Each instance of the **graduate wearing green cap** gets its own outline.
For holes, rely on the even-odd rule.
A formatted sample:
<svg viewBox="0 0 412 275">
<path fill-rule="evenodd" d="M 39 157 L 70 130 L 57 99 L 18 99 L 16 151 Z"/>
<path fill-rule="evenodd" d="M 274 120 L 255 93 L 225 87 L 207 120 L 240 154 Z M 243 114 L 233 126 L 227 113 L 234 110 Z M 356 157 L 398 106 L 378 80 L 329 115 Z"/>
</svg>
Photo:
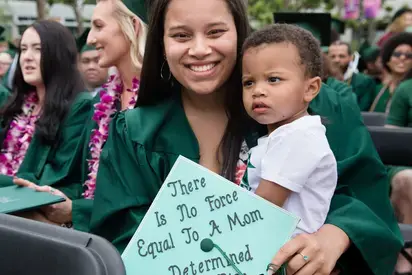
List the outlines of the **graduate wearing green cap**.
<svg viewBox="0 0 412 275">
<path fill-rule="evenodd" d="M 5 35 L 5 28 L 2 26 L 0 26 L 0 52 L 3 52 L 9 49 L 9 44 L 4 35 Z"/>
<path fill-rule="evenodd" d="M 103 84 L 107 81 L 108 77 L 108 68 L 103 68 L 98 65 L 99 57 L 98 52 L 95 47 L 87 44 L 87 37 L 91 29 L 86 29 L 77 39 L 77 45 L 79 53 L 79 57 L 78 68 L 82 75 L 86 85 L 87 89 L 91 92 L 93 96 L 97 94 Z"/>
<path fill-rule="evenodd" d="M 8 98 L 10 94 L 10 90 L 8 89 L 6 85 L 11 65 L 18 49 L 14 44 L 9 41 L 5 40 L 4 34 L 5 28 L 0 25 L 0 76 L 1 80 L 0 89 L 0 106 L 5 103 Z"/>
<path fill-rule="evenodd" d="M 363 73 L 370 76 L 371 77 L 375 80 L 376 84 L 377 85 L 381 84 L 382 80 L 382 67 L 379 63 L 380 48 L 374 45 L 367 48 L 363 51 L 362 57 L 365 63 L 366 68 L 365 69 Z"/>
</svg>

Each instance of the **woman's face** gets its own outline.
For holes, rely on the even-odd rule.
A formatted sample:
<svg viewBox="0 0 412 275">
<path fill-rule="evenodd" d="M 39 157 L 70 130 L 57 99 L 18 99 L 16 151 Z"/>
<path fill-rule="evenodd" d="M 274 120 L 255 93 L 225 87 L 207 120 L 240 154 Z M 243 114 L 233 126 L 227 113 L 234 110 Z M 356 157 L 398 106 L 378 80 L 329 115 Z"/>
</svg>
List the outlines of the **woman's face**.
<svg viewBox="0 0 412 275">
<path fill-rule="evenodd" d="M 168 63 L 171 72 L 178 82 L 187 89 L 195 93 L 204 95 L 212 93 L 218 89 L 227 81 L 231 74 L 236 63 L 237 53 L 237 32 L 233 17 L 229 9 L 225 0 L 172 0 L 169 5 L 165 15 L 164 36 L 165 57 Z"/>
<path fill-rule="evenodd" d="M 29 27 L 24 33 L 21 39 L 20 49 L 21 53 L 19 58 L 19 62 L 23 75 L 24 81 L 29 84 L 35 86 L 43 85 L 43 81 L 41 71 L 41 42 L 40 37 L 37 32 L 33 27 Z"/>
<path fill-rule="evenodd" d="M 95 46 L 99 54 L 99 66 L 106 68 L 113 66 L 117 66 L 124 60 L 128 58 L 131 44 L 123 33 L 119 24 L 113 15 L 115 8 L 114 1 L 110 0 L 103 0 L 98 2 L 94 10 L 92 18 L 92 26 L 89 34 L 87 43 Z"/>
<path fill-rule="evenodd" d="M 412 12 L 408 12 L 404 14 L 404 20 L 405 28 L 411 27 L 412 25 Z"/>
<path fill-rule="evenodd" d="M 394 74 L 402 75 L 409 71 L 412 67 L 412 46 L 406 44 L 402 44 L 397 47 L 396 48 L 393 52 L 391 57 L 388 63 L 387 64 L 390 69 L 391 69 L 391 73 Z"/>
</svg>

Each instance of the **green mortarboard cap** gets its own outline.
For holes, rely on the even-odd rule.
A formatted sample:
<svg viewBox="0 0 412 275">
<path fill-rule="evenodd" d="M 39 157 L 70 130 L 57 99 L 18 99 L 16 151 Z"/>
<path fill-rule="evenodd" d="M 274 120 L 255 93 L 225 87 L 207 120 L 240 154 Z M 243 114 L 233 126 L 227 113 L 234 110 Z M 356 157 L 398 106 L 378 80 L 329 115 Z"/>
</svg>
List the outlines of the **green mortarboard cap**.
<svg viewBox="0 0 412 275">
<path fill-rule="evenodd" d="M 371 46 L 371 44 L 367 41 L 369 40 L 364 40 L 359 47 L 358 52 L 362 57 L 364 55 L 364 51 L 370 48 Z"/>
<path fill-rule="evenodd" d="M 86 28 L 83 33 L 78 37 L 76 41 L 79 54 L 87 51 L 95 50 L 95 47 L 87 44 L 87 40 L 89 32 L 90 32 L 90 28 Z"/>
<path fill-rule="evenodd" d="M 146 5 L 145 0 L 123 0 L 123 2 L 129 10 L 139 17 L 143 22 L 147 23 L 147 9 Z"/>
<path fill-rule="evenodd" d="M 332 30 L 333 29 L 339 33 L 339 34 L 343 34 L 345 31 L 345 22 L 341 20 L 334 18 L 333 17 L 331 22 L 332 26 Z"/>
<path fill-rule="evenodd" d="M 362 57 L 366 62 L 375 61 L 379 55 L 380 53 L 380 48 L 377 46 L 371 46 L 363 51 L 363 53 Z"/>
<path fill-rule="evenodd" d="M 328 13 L 299 13 L 288 12 L 284 13 L 274 13 L 274 23 L 284 23 L 296 25 L 305 29 L 309 31 L 321 42 L 321 46 L 329 46 L 331 39 L 331 15 Z"/>
<path fill-rule="evenodd" d="M 8 45 L 8 50 L 5 51 L 5 53 L 7 53 L 13 58 L 14 58 L 18 50 L 18 46 L 17 48 L 13 43 L 12 44 L 9 40 Z"/>
<path fill-rule="evenodd" d="M 321 49 L 323 53 L 328 53 L 329 47 L 327 46 L 322 46 Z"/>
</svg>

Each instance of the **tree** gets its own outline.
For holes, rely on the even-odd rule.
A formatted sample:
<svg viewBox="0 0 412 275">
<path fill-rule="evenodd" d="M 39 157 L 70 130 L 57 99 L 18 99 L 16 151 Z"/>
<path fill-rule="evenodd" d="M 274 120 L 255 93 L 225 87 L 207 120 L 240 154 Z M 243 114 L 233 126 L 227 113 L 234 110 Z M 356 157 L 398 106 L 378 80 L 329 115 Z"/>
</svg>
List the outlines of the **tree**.
<svg viewBox="0 0 412 275">
<path fill-rule="evenodd" d="M 84 2 L 83 1 L 73 0 L 48 0 L 48 2 L 50 6 L 56 3 L 60 3 L 71 6 L 73 10 L 77 24 L 77 34 L 80 35 L 83 33 L 84 29 L 83 19 L 82 10 Z M 45 1 L 43 0 L 35 0 L 38 1 Z"/>
<path fill-rule="evenodd" d="M 46 0 L 36 0 L 37 14 L 37 18 L 38 20 L 42 20 L 46 19 Z"/>
<path fill-rule="evenodd" d="M 335 6 L 339 0 L 248 0 L 248 11 L 249 15 L 261 25 L 269 24 L 273 22 L 273 13 L 281 11 L 299 11 L 309 9 L 313 9 L 318 8 L 322 6 L 327 10 L 331 10 Z"/>
</svg>

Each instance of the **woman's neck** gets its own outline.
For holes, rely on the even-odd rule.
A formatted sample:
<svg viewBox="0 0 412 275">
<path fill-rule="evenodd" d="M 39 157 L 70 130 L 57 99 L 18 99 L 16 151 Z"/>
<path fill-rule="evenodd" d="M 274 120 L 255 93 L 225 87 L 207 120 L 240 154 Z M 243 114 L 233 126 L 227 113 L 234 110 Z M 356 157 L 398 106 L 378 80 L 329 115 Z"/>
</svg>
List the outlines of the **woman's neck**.
<svg viewBox="0 0 412 275">
<path fill-rule="evenodd" d="M 38 99 L 39 106 L 43 106 L 45 97 L 45 89 L 44 85 L 38 85 L 40 86 L 36 86 L 36 91 Z"/>
<path fill-rule="evenodd" d="M 393 74 L 391 75 L 390 86 L 390 90 L 393 92 L 402 80 L 403 79 L 405 75 L 403 74 Z"/>
<path fill-rule="evenodd" d="M 186 106 L 190 106 L 193 109 L 204 112 L 214 112 L 225 111 L 225 101 L 224 94 L 225 94 L 223 90 L 218 91 L 205 95 L 200 95 L 190 91 L 183 89 L 182 92 L 182 98 L 183 102 Z"/>
<path fill-rule="evenodd" d="M 131 58 L 128 58 L 116 66 L 118 73 L 123 85 L 123 91 L 122 91 L 120 103 L 121 103 L 121 110 L 125 110 L 129 108 L 133 98 L 135 97 L 135 94 L 126 91 L 134 90 L 133 89 L 133 79 L 136 78 L 140 79 L 140 71 L 134 67 L 130 59 Z"/>
<path fill-rule="evenodd" d="M 392 81 L 391 82 L 397 86 L 401 81 L 404 78 L 405 74 L 392 74 L 392 79 L 391 79 Z"/>
<path fill-rule="evenodd" d="M 132 82 L 134 78 L 136 78 L 140 79 L 140 70 L 134 67 L 130 59 L 131 58 L 128 58 L 122 62 L 119 63 L 116 67 L 118 71 L 121 81 L 122 79 L 123 87 L 123 91 L 125 91 L 132 88 Z"/>
</svg>

